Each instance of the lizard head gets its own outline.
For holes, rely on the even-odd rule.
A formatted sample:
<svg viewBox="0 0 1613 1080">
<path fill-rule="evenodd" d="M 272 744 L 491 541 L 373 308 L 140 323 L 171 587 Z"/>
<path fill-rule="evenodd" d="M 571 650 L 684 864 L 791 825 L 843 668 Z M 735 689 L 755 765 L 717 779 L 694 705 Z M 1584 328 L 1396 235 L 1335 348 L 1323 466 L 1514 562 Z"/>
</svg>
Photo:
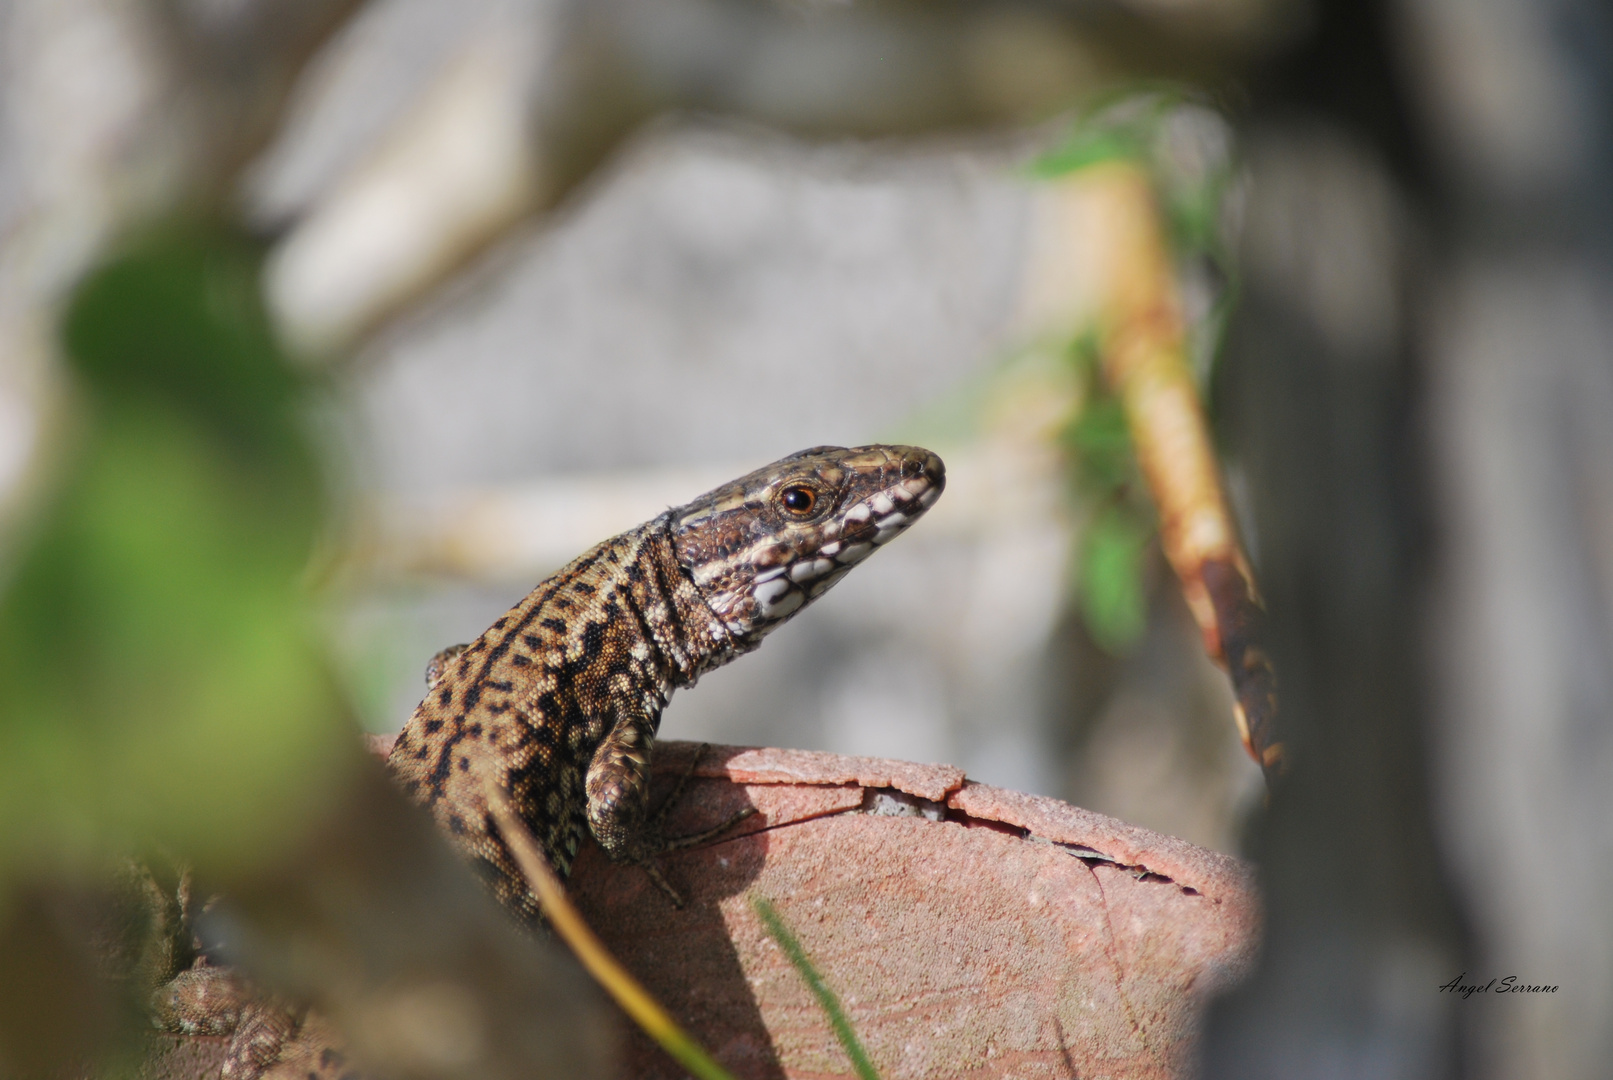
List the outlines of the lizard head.
<svg viewBox="0 0 1613 1080">
<path fill-rule="evenodd" d="M 907 528 L 937 500 L 945 485 L 945 468 L 938 455 L 917 446 L 873 445 L 853 448 L 816 447 L 792 455 L 723 486 L 671 512 L 669 525 L 678 561 L 741 647 L 750 646 L 841 579 L 852 567 Z"/>
</svg>

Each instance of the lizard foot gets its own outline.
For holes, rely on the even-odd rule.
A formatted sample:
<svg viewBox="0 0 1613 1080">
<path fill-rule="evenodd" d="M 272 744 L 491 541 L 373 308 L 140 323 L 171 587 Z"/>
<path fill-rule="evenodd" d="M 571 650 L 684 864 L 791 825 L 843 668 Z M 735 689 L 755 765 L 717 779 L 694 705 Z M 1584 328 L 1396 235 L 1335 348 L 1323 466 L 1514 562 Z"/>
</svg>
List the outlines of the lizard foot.
<svg viewBox="0 0 1613 1080">
<path fill-rule="evenodd" d="M 185 1035 L 232 1036 L 240 1025 L 243 1014 L 253 1002 L 253 991 L 233 969 L 202 962 L 180 973 L 153 994 L 150 1005 L 152 1022 L 159 1030 Z"/>
<path fill-rule="evenodd" d="M 728 831 L 740 822 L 756 814 L 757 810 L 751 806 L 737 812 L 716 827 L 686 836 L 655 841 L 645 845 L 645 851 L 632 860 L 637 865 L 649 876 L 652 881 L 668 898 L 674 907 L 680 909 L 686 905 L 684 899 L 670 884 L 654 861 L 656 857 L 670 852 L 689 848 L 713 839 Z"/>
<path fill-rule="evenodd" d="M 319 1015 L 258 990 L 231 967 L 200 963 L 175 977 L 152 997 L 153 1022 L 161 1030 L 183 1035 L 222 1036 L 229 1038 L 220 1076 L 225 1080 L 361 1080 L 361 1076 L 346 1063 L 339 1034 Z"/>
<path fill-rule="evenodd" d="M 704 755 L 709 749 L 709 743 L 702 743 L 668 795 L 662 802 L 650 820 L 648 832 L 651 839 L 642 855 L 634 860 L 669 899 L 676 909 L 685 906 L 682 897 L 667 881 L 653 860 L 656 856 L 697 846 L 724 834 L 742 821 L 758 813 L 754 807 L 747 807 L 738 811 L 716 826 L 696 833 L 668 839 L 663 834 L 664 823 L 670 811 L 680 798 Z"/>
<path fill-rule="evenodd" d="M 367 1080 L 346 1059 L 341 1036 L 327 1020 L 311 1010 L 289 1007 L 277 1001 L 265 1000 L 248 1007 L 228 1047 L 222 1074 L 223 1080 Z"/>
<path fill-rule="evenodd" d="M 425 679 L 428 691 L 436 686 L 446 673 L 450 663 L 468 649 L 468 644 L 458 644 L 444 648 L 431 657 L 425 669 Z"/>
</svg>

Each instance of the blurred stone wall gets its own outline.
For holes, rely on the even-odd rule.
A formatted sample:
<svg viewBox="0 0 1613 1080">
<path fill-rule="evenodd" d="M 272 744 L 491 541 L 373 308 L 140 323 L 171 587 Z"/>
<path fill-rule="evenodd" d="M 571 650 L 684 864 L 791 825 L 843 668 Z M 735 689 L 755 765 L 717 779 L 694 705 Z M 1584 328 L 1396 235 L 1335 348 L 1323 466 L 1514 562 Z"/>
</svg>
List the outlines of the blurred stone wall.
<svg viewBox="0 0 1613 1080">
<path fill-rule="evenodd" d="M 904 437 L 936 442 L 953 467 L 953 486 L 932 517 L 745 663 L 718 673 L 669 711 L 666 734 L 952 760 L 982 779 L 1055 794 L 1202 842 L 1229 847 L 1255 778 L 1232 744 L 1223 683 L 1202 658 L 1167 586 L 1141 653 L 1123 664 L 1098 656 L 1064 608 L 1064 560 L 1075 529 L 1037 426 L 1068 389 L 1036 368 L 967 439 L 942 404 L 984 400 L 1004 358 L 1037 341 L 1022 316 L 1046 284 L 1077 309 L 1091 275 L 1041 270 L 1047 206 L 1015 173 L 1023 153 L 1012 143 L 811 145 L 682 116 L 644 134 L 555 216 L 509 236 L 381 330 L 340 370 L 324 412 L 361 564 L 334 575 L 333 633 L 371 726 L 396 727 L 416 700 L 426 656 L 476 633 L 568 554 L 738 471 L 810 443 Z M 1374 1045 L 1332 992 L 1353 963 L 1364 1017 L 1423 1039 L 1457 1015 L 1473 1075 L 1598 1076 L 1606 1059 L 1613 984 L 1607 877 L 1610 703 L 1609 336 L 1613 36 L 1605 6 L 1585 0 L 1408 0 L 1298 5 L 1275 1 L 1235 6 L 1252 22 L 1271 17 L 1270 54 L 1353 93 L 1393 68 L 1398 97 L 1348 100 L 1362 127 L 1390 126 L 1386 160 L 1327 154 L 1299 185 L 1255 194 L 1284 228 L 1251 235 L 1279 256 L 1257 296 L 1317 301 L 1312 329 L 1349 347 L 1378 348 L 1368 330 L 1393 272 L 1373 245 L 1391 234 L 1424 287 L 1395 301 L 1396 341 L 1422 358 L 1415 432 L 1426 439 L 1436 601 L 1389 595 L 1392 630 L 1425 644 L 1438 665 L 1425 733 L 1433 777 L 1406 780 L 1435 806 L 1438 868 L 1450 872 L 1482 973 L 1562 982 L 1552 997 L 1456 1001 L 1425 1024 L 1428 957 L 1388 934 L 1366 961 L 1293 943 L 1323 974 L 1274 991 L 1288 1013 L 1253 1012 L 1245 1050 L 1286 1031 L 1315 1049 L 1316 1075 L 1368 1074 Z M 138 0 L 0 0 L 0 508 L 15 506 L 53 398 L 51 307 L 122 223 L 140 219 L 175 173 L 166 67 Z M 482 90 L 514 85 L 550 44 L 550 0 L 388 0 L 369 4 L 301 84 L 293 127 L 254 173 L 244 204 L 267 238 L 281 237 L 357 168 L 457 61 L 499 58 Z M 1269 862 L 1298 878 L 1317 859 L 1312 915 L 1329 912 L 1332 874 L 1360 879 L 1389 843 L 1352 855 L 1335 830 Z M 1420 824 L 1361 783 L 1335 803 L 1393 840 Z M 1329 25 L 1374 33 L 1329 65 L 1305 49 Z M 1300 434 L 1385 448 L 1337 409 Z M 1316 350 L 1304 341 L 1274 373 L 1314 391 Z M 1264 100 L 1284 126 L 1317 102 L 1268 92 Z M 1339 563 L 1371 575 L 1389 567 L 1366 542 Z M 1402 206 L 1413 213 L 1359 229 L 1351 209 Z M 204 22 L 251 5 L 174 4 Z M 1391 889 L 1358 886 L 1364 910 L 1394 908 Z M 1351 657 L 1337 668 L 1353 690 L 1371 673 Z M 1325 502 L 1343 490 L 1305 481 L 1293 490 Z M 1250 1076 L 1248 1053 L 1237 1052 L 1227 1074 Z"/>
<path fill-rule="evenodd" d="M 370 726 L 395 728 L 419 700 L 424 660 L 444 645 L 472 638 L 543 575 L 591 543 L 741 472 L 808 445 L 906 439 L 935 445 L 953 467 L 950 492 L 928 521 L 748 657 L 674 699 L 663 724 L 666 737 L 799 747 L 957 763 L 985 782 L 1069 797 L 1225 849 L 1258 778 L 1235 744 L 1223 682 L 1170 602 L 1142 660 L 1121 669 L 1092 650 L 1071 652 L 1064 618 L 1074 521 L 1047 426 L 1072 399 L 1056 373 L 1031 374 L 1001 392 L 1003 361 L 1038 344 L 1038 327 L 1079 318 L 1100 285 L 1085 252 L 1022 171 L 1035 142 L 997 137 L 969 142 L 807 144 L 754 129 L 674 116 L 642 133 L 558 213 L 503 239 L 415 309 L 394 318 L 340 374 L 333 426 L 364 529 L 381 519 L 378 564 L 342 597 L 337 634 Z M 266 224 L 294 219 L 353 167 L 469 43 L 502 32 L 540 47 L 543 3 L 432 4 L 395 0 L 370 5 L 311 75 L 289 132 L 253 175 L 251 213 Z M 1069 734 L 1070 686 L 1101 687 L 1088 722 Z M 437 534 L 430 556 L 397 556 L 402 537 Z M 1088 662 L 1110 674 L 1083 683 L 1069 668 Z"/>
<path fill-rule="evenodd" d="M 357 414 L 364 487 L 392 493 L 515 485 L 553 474 L 622 474 L 684 466 L 716 481 L 810 445 L 900 438 L 904 421 L 999 359 L 1024 241 L 1029 191 L 1013 182 L 1005 161 L 943 151 L 918 157 L 836 148 L 822 150 L 698 129 L 669 128 L 645 138 L 561 220 L 512 240 L 429 310 L 407 316 L 362 356 L 345 382 Z M 666 734 L 946 760 L 965 754 L 1008 785 L 1046 791 L 1055 781 L 1036 749 L 1037 693 L 1029 668 L 995 686 L 994 670 L 1007 654 L 1023 668 L 1032 663 L 1060 602 L 1063 534 L 1056 529 L 1038 548 L 1004 551 L 1007 575 L 1032 586 L 998 591 L 1024 629 L 999 642 L 974 640 L 973 620 L 1003 621 L 980 594 L 991 571 L 973 538 L 927 538 L 919 529 L 785 628 L 756 657 L 710 675 L 698 691 L 677 697 L 666 719 Z M 390 708 L 399 723 L 420 693 L 418 663 L 436 647 L 476 635 L 533 582 L 509 581 L 506 587 L 440 593 Z M 702 488 L 668 486 L 666 501 L 693 498 Z"/>
<path fill-rule="evenodd" d="M 1067 567 L 1077 520 L 1047 434 L 1074 399 L 1039 327 L 1077 325 L 1100 283 L 1077 206 L 1052 207 L 1022 166 L 1058 130 L 951 141 L 810 144 L 695 116 L 672 116 L 643 132 L 554 214 L 515 229 L 389 320 L 332 371 L 333 390 L 317 415 L 332 447 L 342 505 L 359 551 L 332 586 L 332 634 L 368 726 L 395 729 L 419 698 L 424 660 L 444 645 L 472 637 L 568 556 L 720 481 L 806 445 L 904 439 L 935 445 L 951 465 L 951 489 L 932 517 L 743 663 L 716 673 L 669 709 L 666 735 L 956 762 L 990 783 L 1069 797 L 1226 850 L 1257 775 L 1236 749 L 1222 677 L 1204 660 L 1163 577 L 1157 628 L 1136 660 L 1116 666 L 1069 633 Z M 164 52 L 134 0 L 75 0 L 61 4 L 0 2 L 0 309 L 0 490 L 18 491 L 52 390 L 48 302 L 140 200 L 163 188 Z M 426 108 L 446 129 L 474 142 L 491 95 L 522 92 L 524 72 L 553 45 L 549 0 L 383 0 L 365 5 L 296 86 L 286 131 L 248 172 L 241 208 L 277 251 Z M 502 64 L 469 99 L 442 98 L 448 77 L 491 57 Z M 276 256 L 272 285 L 285 289 L 298 265 Z M 421 535 L 435 556 L 409 555 Z M 1030 361 L 1005 381 L 1004 361 Z"/>
</svg>

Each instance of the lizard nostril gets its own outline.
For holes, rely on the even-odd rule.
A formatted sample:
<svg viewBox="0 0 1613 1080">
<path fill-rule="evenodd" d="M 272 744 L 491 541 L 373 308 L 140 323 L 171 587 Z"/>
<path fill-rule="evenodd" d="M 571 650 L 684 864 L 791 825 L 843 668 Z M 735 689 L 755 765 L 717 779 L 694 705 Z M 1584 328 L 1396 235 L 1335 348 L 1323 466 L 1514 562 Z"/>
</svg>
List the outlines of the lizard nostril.
<svg viewBox="0 0 1613 1080">
<path fill-rule="evenodd" d="M 903 479 L 921 476 L 932 483 L 939 483 L 944 479 L 945 471 L 944 465 L 939 456 L 927 450 L 917 449 L 903 460 L 902 471 Z"/>
</svg>

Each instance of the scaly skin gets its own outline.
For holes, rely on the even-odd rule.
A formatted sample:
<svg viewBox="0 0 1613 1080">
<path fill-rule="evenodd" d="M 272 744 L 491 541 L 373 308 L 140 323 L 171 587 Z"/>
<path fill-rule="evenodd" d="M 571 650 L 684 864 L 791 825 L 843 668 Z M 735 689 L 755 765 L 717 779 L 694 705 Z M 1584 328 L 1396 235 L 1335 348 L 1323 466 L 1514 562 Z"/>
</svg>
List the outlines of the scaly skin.
<svg viewBox="0 0 1613 1080">
<path fill-rule="evenodd" d="M 649 765 L 661 713 L 674 689 L 694 685 L 700 675 L 758 646 L 764 636 L 825 592 L 858 562 L 907 528 L 939 497 L 945 481 L 941 459 L 927 450 L 902 446 L 820 447 L 789 456 L 601 544 L 543 582 L 471 645 L 439 654 L 430 691 L 401 732 L 388 765 L 408 796 L 431 808 L 438 822 L 487 877 L 500 901 L 525 920 L 537 919 L 537 904 L 488 817 L 488 784 L 502 789 L 561 874 L 567 871 L 586 827 L 610 857 L 652 868 L 651 860 L 666 844 L 646 817 Z"/>
<path fill-rule="evenodd" d="M 944 466 L 933 452 L 901 445 L 852 448 L 818 447 L 783 459 L 599 545 L 539 585 L 475 642 L 442 651 L 427 666 L 428 692 L 395 743 L 388 767 L 409 797 L 430 807 L 444 830 L 471 857 L 504 905 L 528 923 L 538 919 L 538 907 L 488 816 L 488 785 L 502 789 L 560 872 L 567 872 L 586 828 L 612 858 L 639 863 L 670 893 L 651 860 L 667 846 L 646 813 L 649 766 L 660 715 L 672 691 L 744 653 L 924 513 L 944 488 Z M 226 1080 L 361 1080 L 345 1059 L 339 1035 L 318 1015 L 257 991 L 232 971 L 202 962 L 163 987 L 155 1004 L 157 1024 L 171 1031 L 231 1035 L 224 1071 Z"/>
</svg>

